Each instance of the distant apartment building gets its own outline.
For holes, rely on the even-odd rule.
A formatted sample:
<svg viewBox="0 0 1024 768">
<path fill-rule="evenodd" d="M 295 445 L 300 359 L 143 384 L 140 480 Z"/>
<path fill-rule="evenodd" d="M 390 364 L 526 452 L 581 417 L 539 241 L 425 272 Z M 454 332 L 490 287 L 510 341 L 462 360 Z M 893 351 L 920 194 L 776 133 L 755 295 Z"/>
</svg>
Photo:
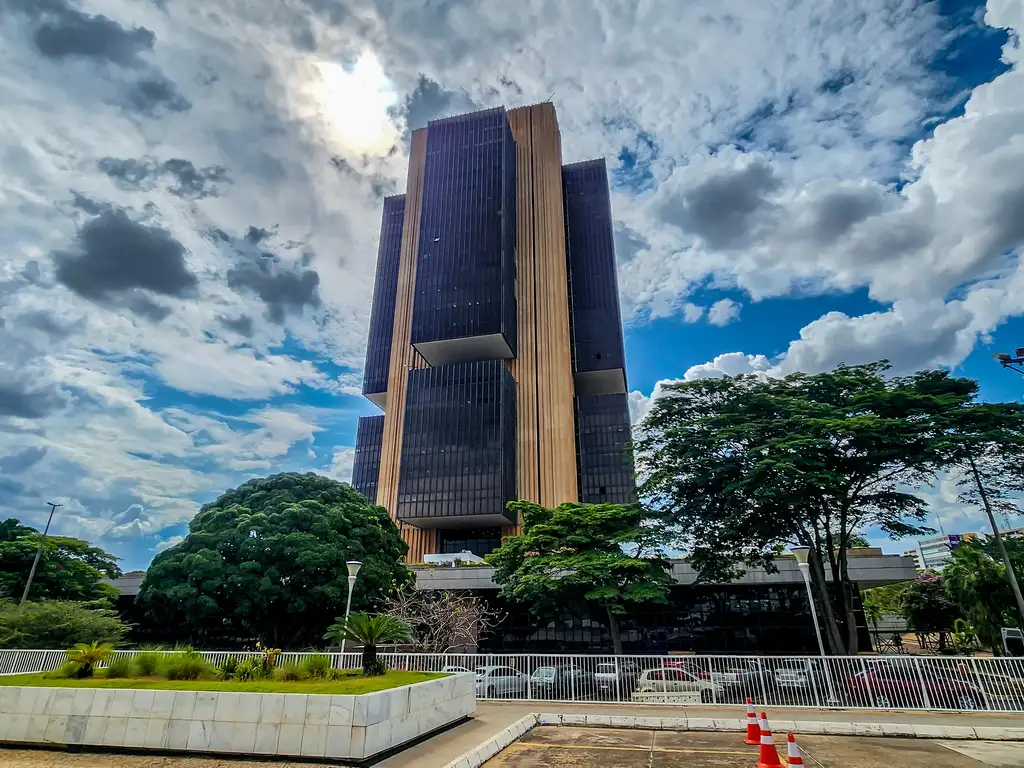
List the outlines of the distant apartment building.
<svg viewBox="0 0 1024 768">
<path fill-rule="evenodd" d="M 953 551 L 959 547 L 962 542 L 978 538 L 978 533 L 966 533 L 955 535 L 941 535 L 919 540 L 918 545 L 919 557 L 918 568 L 926 570 L 941 570 L 951 561 Z"/>
<path fill-rule="evenodd" d="M 923 570 L 921 555 L 919 549 L 911 549 L 903 552 L 901 556 L 911 558 L 914 562 L 915 567 L 918 571 Z"/>
</svg>

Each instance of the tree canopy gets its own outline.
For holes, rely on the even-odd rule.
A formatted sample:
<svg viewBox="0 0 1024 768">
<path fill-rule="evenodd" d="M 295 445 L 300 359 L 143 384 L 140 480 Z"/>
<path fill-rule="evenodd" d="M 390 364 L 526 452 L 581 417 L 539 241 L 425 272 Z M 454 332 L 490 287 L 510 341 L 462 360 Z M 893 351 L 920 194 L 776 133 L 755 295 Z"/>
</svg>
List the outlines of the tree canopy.
<svg viewBox="0 0 1024 768">
<path fill-rule="evenodd" d="M 810 547 L 810 575 L 824 615 L 823 626 L 833 653 L 857 652 L 853 586 L 849 577 L 847 552 L 858 530 L 876 527 L 895 538 L 926 534 L 927 504 L 913 492 L 949 461 L 955 441 L 949 439 L 951 413 L 969 414 L 977 392 L 977 382 L 930 370 L 907 377 L 889 377 L 887 362 L 843 367 L 818 375 L 794 374 L 779 380 L 749 375 L 669 384 L 642 423 L 636 451 L 642 494 L 654 513 L 676 532 L 674 545 L 691 553 L 691 562 L 704 580 L 724 580 L 745 564 L 773 569 L 773 559 L 791 544 Z M 835 606 L 824 590 L 826 569 L 838 587 Z"/>
<path fill-rule="evenodd" d="M 105 600 L 90 603 L 49 600 L 34 602 L 30 601 L 21 606 L 10 600 L 0 600 L 0 648 L 49 649 L 63 649 L 81 642 L 119 643 L 127 634 L 129 627 L 121 621 Z"/>
<path fill-rule="evenodd" d="M 345 610 L 348 586 L 346 560 L 362 561 L 353 596 L 353 610 L 373 610 L 381 605 L 389 591 L 413 578 L 401 561 L 408 549 L 384 508 L 372 505 L 350 486 L 319 475 L 286 473 L 248 481 L 203 507 L 190 524 L 187 536 L 178 544 L 155 557 L 136 600 L 148 620 L 194 644 L 259 641 L 281 648 L 317 644 L 334 617 Z"/>
<path fill-rule="evenodd" d="M 643 509 L 633 505 L 565 503 L 552 510 L 527 501 L 516 501 L 507 506 L 522 519 L 522 534 L 509 539 L 486 559 L 495 569 L 494 581 L 500 586 L 503 597 L 529 606 L 538 615 L 554 616 L 573 607 L 592 607 L 604 614 L 616 654 L 622 653 L 619 616 L 644 603 L 665 602 L 672 582 L 669 562 L 659 554 L 653 530 L 645 526 Z"/>
<path fill-rule="evenodd" d="M 103 598 L 116 598 L 117 590 L 101 581 L 106 578 L 118 578 L 121 574 L 116 557 L 79 539 L 61 536 L 47 536 L 29 595 L 30 600 L 50 599 L 55 600 L 85 601 Z M 39 545 L 40 532 L 12 518 L 0 522 L 0 597 L 20 599 Z"/>
<path fill-rule="evenodd" d="M 963 541 L 952 553 L 952 558 L 942 572 L 943 586 L 964 617 L 970 622 L 982 643 L 998 654 L 1002 649 L 1001 628 L 1008 626 L 1021 626 L 1013 592 L 1007 579 L 1006 570 L 1000 553 L 992 541 Z M 1005 542 L 1009 557 L 1018 571 L 1024 570 L 1024 542 L 1018 540 Z"/>
</svg>

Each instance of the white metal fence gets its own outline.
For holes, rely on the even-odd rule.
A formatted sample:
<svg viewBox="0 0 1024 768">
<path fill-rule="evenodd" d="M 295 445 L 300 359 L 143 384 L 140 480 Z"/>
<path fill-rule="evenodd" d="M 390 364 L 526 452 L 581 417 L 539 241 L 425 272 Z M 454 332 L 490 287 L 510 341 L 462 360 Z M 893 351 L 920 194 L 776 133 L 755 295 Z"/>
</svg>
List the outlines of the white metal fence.
<svg viewBox="0 0 1024 768">
<path fill-rule="evenodd" d="M 477 698 L 484 700 L 522 699 L 567 702 L 604 702 L 655 705 L 678 704 L 739 705 L 749 698 L 759 706 L 800 706 L 883 709 L 972 710 L 999 712 L 1024 712 L 1024 658 L 935 657 L 902 655 L 847 657 L 785 656 L 640 656 L 381 653 L 390 669 L 422 671 L 455 671 L 459 668 L 477 672 Z M 56 670 L 64 660 L 64 652 L 55 650 L 0 650 L 0 674 L 20 674 Z M 329 654 L 335 668 L 353 669 L 360 667 L 360 653 Z M 201 654 L 215 666 L 231 655 L 240 660 L 255 654 L 247 652 L 215 651 Z M 301 663 L 304 657 L 319 654 L 287 652 L 279 655 L 277 664 Z M 118 651 L 117 656 L 132 656 L 140 651 Z"/>
</svg>

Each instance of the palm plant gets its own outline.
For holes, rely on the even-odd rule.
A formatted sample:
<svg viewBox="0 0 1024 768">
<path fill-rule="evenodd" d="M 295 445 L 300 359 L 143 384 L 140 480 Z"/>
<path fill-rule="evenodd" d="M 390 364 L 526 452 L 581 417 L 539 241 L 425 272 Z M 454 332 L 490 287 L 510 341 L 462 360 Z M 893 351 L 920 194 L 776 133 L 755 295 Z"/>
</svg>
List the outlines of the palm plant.
<svg viewBox="0 0 1024 768">
<path fill-rule="evenodd" d="M 363 645 L 362 664 L 364 676 L 371 676 L 383 674 L 384 670 L 377 658 L 377 645 L 383 645 L 412 642 L 412 633 L 409 624 L 402 620 L 387 614 L 371 616 L 365 613 L 352 613 L 347 620 L 339 616 L 324 635 L 325 639 L 336 642 L 344 640 Z"/>
<path fill-rule="evenodd" d="M 77 676 L 81 678 L 89 678 L 93 676 L 96 665 L 110 658 L 114 651 L 113 645 L 93 642 L 89 643 L 79 643 L 66 651 L 66 660 L 77 665 Z"/>
</svg>

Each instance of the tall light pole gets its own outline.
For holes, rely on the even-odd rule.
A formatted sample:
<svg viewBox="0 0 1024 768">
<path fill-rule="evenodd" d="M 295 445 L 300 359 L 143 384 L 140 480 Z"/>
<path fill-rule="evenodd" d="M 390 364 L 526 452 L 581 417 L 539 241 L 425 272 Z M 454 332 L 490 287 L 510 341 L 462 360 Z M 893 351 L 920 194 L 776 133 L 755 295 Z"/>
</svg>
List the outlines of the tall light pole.
<svg viewBox="0 0 1024 768">
<path fill-rule="evenodd" d="M 1015 349 L 1013 356 L 1007 353 L 996 353 L 992 357 L 999 362 L 1002 367 L 1010 369 L 1024 376 L 1024 370 L 1019 366 L 1024 366 L 1024 347 Z"/>
<path fill-rule="evenodd" d="M 820 627 L 810 580 L 808 559 L 810 548 L 805 546 L 791 548 L 792 553 L 796 558 L 801 575 L 805 585 L 823 667 L 829 691 L 829 704 L 837 701 L 832 681 L 831 673 L 828 663 Z"/>
<path fill-rule="evenodd" d="M 358 572 L 363 564 L 359 561 L 347 561 L 346 566 L 348 570 L 348 593 L 345 617 L 345 622 L 346 628 L 348 622 L 351 609 L 352 595 Z M 347 637 L 342 637 L 341 654 L 345 653 Z"/>
<path fill-rule="evenodd" d="M 56 508 L 63 505 L 50 502 L 46 502 L 51 508 L 48 520 L 43 533 L 41 537 L 33 563 L 31 567 L 27 582 L 23 592 L 19 606 L 23 605 L 26 601 L 38 566 L 51 522 Z"/>
</svg>

